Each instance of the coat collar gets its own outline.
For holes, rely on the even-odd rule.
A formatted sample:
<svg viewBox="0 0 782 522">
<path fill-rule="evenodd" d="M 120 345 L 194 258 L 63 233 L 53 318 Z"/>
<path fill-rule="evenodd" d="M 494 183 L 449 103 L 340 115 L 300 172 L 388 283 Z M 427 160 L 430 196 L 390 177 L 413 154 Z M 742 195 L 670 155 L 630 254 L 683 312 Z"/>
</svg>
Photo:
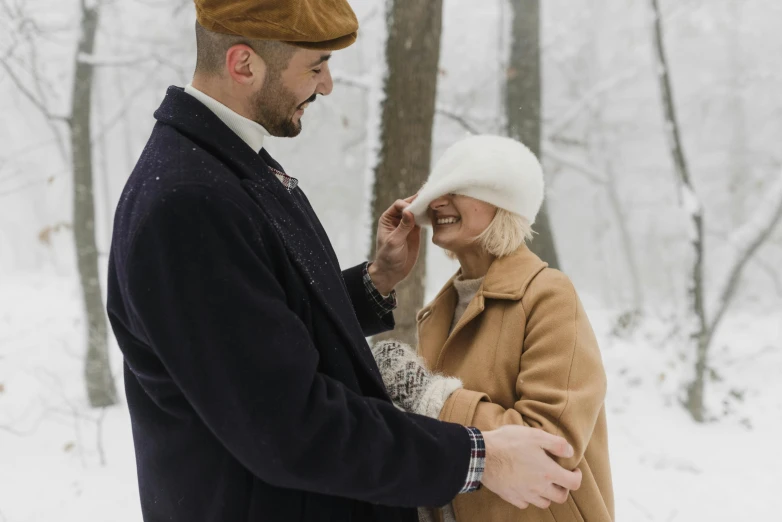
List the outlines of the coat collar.
<svg viewBox="0 0 782 522">
<path fill-rule="evenodd" d="M 453 331 L 449 334 L 449 330 L 457 302 L 457 293 L 452 282 L 461 275 L 461 269 L 449 280 L 431 303 L 418 313 L 419 330 L 419 347 L 423 356 L 429 361 L 436 361 L 435 370 L 439 369 L 446 346 L 463 328 L 481 314 L 485 309 L 487 299 L 518 301 L 522 298 L 527 288 L 536 275 L 548 266 L 524 244 L 517 251 L 508 256 L 496 259 L 491 265 L 475 297 L 470 303 Z"/>
<path fill-rule="evenodd" d="M 161 106 L 154 114 L 159 122 L 173 127 L 225 164 L 232 173 L 239 177 L 245 190 L 256 202 L 283 242 L 288 257 L 305 281 L 310 282 L 310 288 L 318 303 L 345 339 L 364 368 L 374 379 L 380 390 L 385 390 L 381 377 L 357 320 L 349 321 L 355 314 L 335 254 L 316 218 L 309 216 L 305 196 L 295 197 L 278 180 L 271 169 L 284 170 L 263 148 L 259 154 L 254 151 L 209 109 L 179 87 L 170 87 Z"/>
<path fill-rule="evenodd" d="M 237 113 L 222 103 L 194 87 L 191 83 L 185 86 L 184 91 L 195 98 L 208 108 L 253 150 L 259 153 L 262 148 L 266 137 L 270 136 L 269 132 L 260 124 Z"/>
<path fill-rule="evenodd" d="M 523 296 L 532 279 L 542 270 L 549 265 L 544 262 L 524 244 L 518 250 L 511 255 L 496 259 L 491 265 L 476 296 L 494 299 L 515 300 L 520 300 Z M 456 302 L 456 292 L 453 286 L 453 282 L 462 275 L 460 268 L 447 282 L 432 302 L 432 306 L 439 301 L 452 301 L 455 308 Z M 429 305 L 420 311 L 418 315 L 420 321 L 422 315 L 426 315 Z"/>
<path fill-rule="evenodd" d="M 544 262 L 525 245 L 523 245 L 511 255 L 495 260 L 490 267 L 484 280 L 481 292 L 487 298 L 513 300 L 520 300 L 534 277 L 548 265 Z"/>
<path fill-rule="evenodd" d="M 183 88 L 172 86 L 168 88 L 164 101 L 153 116 L 161 123 L 171 126 L 227 165 L 240 179 L 249 179 L 274 181 L 279 185 L 280 194 L 286 192 L 262 158 L 263 150 L 258 154 L 233 131 L 210 109 L 194 97 L 186 93 Z"/>
</svg>

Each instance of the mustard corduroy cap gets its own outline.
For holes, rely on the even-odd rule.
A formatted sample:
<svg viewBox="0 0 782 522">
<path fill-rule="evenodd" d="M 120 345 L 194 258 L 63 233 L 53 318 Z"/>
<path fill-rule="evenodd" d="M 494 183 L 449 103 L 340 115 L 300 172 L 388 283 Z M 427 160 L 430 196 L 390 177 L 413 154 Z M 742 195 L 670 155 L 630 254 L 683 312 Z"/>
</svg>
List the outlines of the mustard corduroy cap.
<svg viewBox="0 0 782 522">
<path fill-rule="evenodd" d="M 241 36 L 251 39 L 282 41 L 300 47 L 317 50 L 339 50 L 349 46 L 355 42 L 358 29 L 358 21 L 347 0 L 195 0 L 197 20 L 207 30 L 219 33 Z"/>
</svg>

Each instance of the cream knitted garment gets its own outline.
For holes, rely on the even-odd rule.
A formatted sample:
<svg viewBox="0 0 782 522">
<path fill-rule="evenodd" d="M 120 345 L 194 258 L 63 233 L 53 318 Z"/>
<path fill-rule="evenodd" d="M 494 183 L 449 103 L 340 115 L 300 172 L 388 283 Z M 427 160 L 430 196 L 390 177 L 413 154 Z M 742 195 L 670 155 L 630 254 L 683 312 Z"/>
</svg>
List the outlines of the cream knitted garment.
<svg viewBox="0 0 782 522">
<path fill-rule="evenodd" d="M 482 283 L 484 278 L 469 280 L 464 280 L 460 278 L 453 281 L 454 287 L 458 295 L 458 301 L 455 310 L 449 334 L 453 331 L 469 305 L 476 295 Z"/>
</svg>

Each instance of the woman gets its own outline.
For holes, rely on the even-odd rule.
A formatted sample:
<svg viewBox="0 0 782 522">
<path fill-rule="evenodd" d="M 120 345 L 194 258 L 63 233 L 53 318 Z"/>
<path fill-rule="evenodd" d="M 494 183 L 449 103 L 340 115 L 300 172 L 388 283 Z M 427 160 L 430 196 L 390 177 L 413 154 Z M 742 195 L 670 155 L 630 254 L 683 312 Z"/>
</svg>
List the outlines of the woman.
<svg viewBox="0 0 782 522">
<path fill-rule="evenodd" d="M 378 343 L 373 350 L 391 396 L 401 408 L 487 431 L 508 424 L 526 425 L 564 436 L 575 449 L 574 457 L 559 462 L 569 469 L 581 468 L 583 476 L 581 489 L 570 493 L 566 503 L 519 510 L 484 488 L 458 497 L 442 510 L 420 509 L 421 519 L 465 522 L 556 521 L 612 522 L 613 518 L 613 496 L 607 444 L 605 405 L 606 378 L 595 336 L 570 280 L 557 270 L 551 269 L 525 246 L 543 199 L 543 175 L 537 159 L 527 148 L 512 139 L 490 136 L 473 136 L 453 145 L 437 164 L 410 209 L 418 223 L 433 226 L 433 242 L 458 260 L 462 268 L 418 315 L 419 353 L 396 341 Z"/>
</svg>

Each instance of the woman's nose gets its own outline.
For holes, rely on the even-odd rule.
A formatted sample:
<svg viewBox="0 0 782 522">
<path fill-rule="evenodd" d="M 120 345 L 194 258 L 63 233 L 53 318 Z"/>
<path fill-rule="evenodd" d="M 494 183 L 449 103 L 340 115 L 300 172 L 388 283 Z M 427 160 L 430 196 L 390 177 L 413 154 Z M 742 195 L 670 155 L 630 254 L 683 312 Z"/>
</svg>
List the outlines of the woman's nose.
<svg viewBox="0 0 782 522">
<path fill-rule="evenodd" d="M 430 203 L 430 208 L 434 210 L 441 208 L 446 205 L 447 205 L 447 201 L 446 198 L 442 197 L 436 199 Z"/>
</svg>

